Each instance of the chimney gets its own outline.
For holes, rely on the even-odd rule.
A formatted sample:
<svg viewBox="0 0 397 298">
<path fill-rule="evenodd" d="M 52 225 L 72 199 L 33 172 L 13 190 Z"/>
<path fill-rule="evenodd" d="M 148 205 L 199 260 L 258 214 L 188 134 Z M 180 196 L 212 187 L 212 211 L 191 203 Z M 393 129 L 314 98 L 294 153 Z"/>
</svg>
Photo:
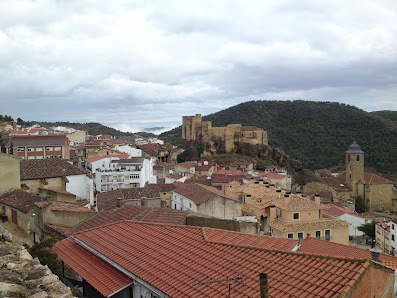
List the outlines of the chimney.
<svg viewBox="0 0 397 298">
<path fill-rule="evenodd" d="M 146 198 L 142 198 L 141 201 L 141 206 L 147 206 L 147 199 Z"/>
<path fill-rule="evenodd" d="M 259 181 L 254 181 L 255 184 L 259 184 Z"/>
<path fill-rule="evenodd" d="M 278 193 L 281 193 L 281 189 L 276 189 L 277 194 Z"/>
<path fill-rule="evenodd" d="M 376 248 L 372 248 L 370 249 L 371 253 L 371 257 L 373 261 L 380 262 L 379 258 L 380 256 L 380 254 L 382 251 Z"/>
<path fill-rule="evenodd" d="M 297 190 L 299 191 L 296 191 L 296 195 L 299 197 L 302 197 L 301 191 Z"/>
<path fill-rule="evenodd" d="M 284 199 L 286 204 L 289 205 L 290 203 L 291 198 L 290 198 L 289 194 L 285 193 L 287 194 L 284 194 Z"/>
<path fill-rule="evenodd" d="M 123 198 L 117 198 L 116 203 L 116 207 L 120 208 L 118 207 L 123 207 L 125 204 L 125 202 Z"/>
<path fill-rule="evenodd" d="M 160 204 L 161 208 L 167 208 L 167 201 L 164 199 L 161 200 L 161 206 Z"/>
<path fill-rule="evenodd" d="M 274 221 L 276 218 L 276 206 L 274 205 L 270 205 L 270 222 Z"/>
<path fill-rule="evenodd" d="M 315 196 L 315 203 L 318 205 L 320 205 L 320 194 L 316 193 Z"/>
<path fill-rule="evenodd" d="M 261 273 L 259 277 L 260 277 L 260 297 L 263 298 L 268 298 L 268 283 L 267 274 Z"/>
<path fill-rule="evenodd" d="M 263 181 L 263 185 L 264 184 L 268 185 L 270 183 L 267 181 Z M 396 179 L 396 181 L 397 181 L 397 180 Z"/>
<path fill-rule="evenodd" d="M 274 184 L 270 184 L 271 187 L 274 187 L 276 185 Z"/>
</svg>

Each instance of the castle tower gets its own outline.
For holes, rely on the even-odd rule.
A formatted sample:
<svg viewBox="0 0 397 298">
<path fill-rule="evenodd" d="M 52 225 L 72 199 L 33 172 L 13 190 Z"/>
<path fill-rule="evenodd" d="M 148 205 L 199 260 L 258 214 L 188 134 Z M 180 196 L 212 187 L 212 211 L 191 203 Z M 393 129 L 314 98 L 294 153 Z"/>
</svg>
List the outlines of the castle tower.
<svg viewBox="0 0 397 298">
<path fill-rule="evenodd" d="M 354 196 L 358 194 L 357 183 L 360 182 L 364 182 L 364 153 L 356 142 L 353 142 L 345 153 L 346 177 L 346 183 L 352 188 Z"/>
</svg>

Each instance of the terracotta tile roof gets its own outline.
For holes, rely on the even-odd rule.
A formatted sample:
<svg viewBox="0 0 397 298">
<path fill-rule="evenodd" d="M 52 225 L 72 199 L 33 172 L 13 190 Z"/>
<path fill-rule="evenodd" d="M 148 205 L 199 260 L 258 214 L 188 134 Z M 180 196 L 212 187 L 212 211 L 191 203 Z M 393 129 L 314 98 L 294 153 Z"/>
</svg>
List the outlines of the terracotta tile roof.
<svg viewBox="0 0 397 298">
<path fill-rule="evenodd" d="M 0 195 L 0 203 L 6 205 L 23 212 L 27 213 L 33 209 L 36 202 L 41 202 L 42 198 L 39 196 L 28 193 L 19 189 L 13 189 Z"/>
<path fill-rule="evenodd" d="M 69 192 L 68 191 L 60 190 L 52 188 L 41 188 L 39 189 L 47 190 L 57 193 L 69 195 L 73 196 L 77 196 L 76 195 Z"/>
<path fill-rule="evenodd" d="M 189 184 L 198 183 L 202 185 L 212 185 L 212 181 L 211 177 L 209 180 L 207 176 L 195 176 L 185 180 L 185 184 Z"/>
<path fill-rule="evenodd" d="M 300 252 L 308 253 L 323 254 L 338 257 L 356 258 L 363 259 L 371 259 L 371 252 L 368 250 L 346 245 L 323 240 L 312 238 L 304 238 L 300 243 Z M 380 260 L 383 261 L 392 262 L 397 263 L 397 257 L 385 254 L 380 254 Z"/>
<path fill-rule="evenodd" d="M 347 227 L 350 225 L 348 222 L 336 219 L 332 220 L 327 220 L 315 221 L 296 223 L 283 223 L 277 220 L 276 220 L 269 222 L 269 226 L 273 227 L 274 228 L 283 232 L 296 231 L 310 230 L 317 229 L 322 229 L 340 227 Z"/>
<path fill-rule="evenodd" d="M 177 188 L 172 184 L 167 184 L 164 182 L 165 183 L 150 184 L 146 184 L 145 187 L 148 188 L 153 188 L 157 189 L 161 192 L 170 192 L 174 189 Z"/>
<path fill-rule="evenodd" d="M 118 264 L 133 275 L 139 277 L 169 297 L 222 297 L 228 295 L 228 283 L 214 285 L 197 283 L 236 277 L 242 277 L 241 282 L 231 285 L 232 297 L 260 297 L 259 273 L 267 273 L 269 297 L 310 297 L 319 296 L 324 297 L 339 296 L 350 292 L 365 271 L 372 263 L 360 260 L 351 260 L 344 258 L 331 258 L 324 256 L 306 255 L 301 253 L 285 252 L 267 249 L 265 243 L 253 242 L 253 245 L 264 245 L 264 247 L 258 246 L 239 246 L 211 243 L 211 239 L 219 240 L 225 234 L 221 231 L 222 236 L 210 235 L 208 240 L 206 236 L 206 228 L 157 224 L 150 224 L 128 221 L 124 221 L 75 234 L 76 240 L 98 252 L 100 256 Z M 58 243 L 54 247 L 54 251 L 61 254 L 71 250 L 63 247 Z M 241 234 L 243 238 L 228 241 L 244 242 L 248 236 Z M 85 257 L 75 254 L 73 261 L 77 261 Z M 218 233 L 215 229 L 209 233 Z"/>
<path fill-rule="evenodd" d="M 262 129 L 254 126 L 243 126 L 242 128 L 241 126 L 241 131 L 262 131 Z"/>
<path fill-rule="evenodd" d="M 101 212 L 77 225 L 74 227 L 74 231 L 81 231 L 124 220 L 137 220 L 147 222 L 153 222 L 169 224 L 184 224 L 186 220 L 187 211 L 176 210 L 165 208 L 152 208 L 140 206 L 129 206 L 127 205 L 116 210 L 106 211 Z"/>
<path fill-rule="evenodd" d="M 323 210 L 331 208 L 328 205 L 324 204 L 317 204 L 309 198 L 301 197 L 300 196 L 291 194 L 290 197 L 289 203 L 286 201 L 284 197 L 278 197 L 274 199 L 272 203 L 274 204 L 281 209 L 289 211 L 314 210 L 318 210 L 321 209 Z"/>
<path fill-rule="evenodd" d="M 120 155 L 101 155 L 88 158 L 85 159 L 85 162 L 90 163 L 103 159 L 109 158 L 113 158 L 116 157 L 122 159 L 126 159 L 130 156 L 127 154 L 124 154 Z"/>
<path fill-rule="evenodd" d="M 219 194 L 207 189 L 203 185 L 196 183 L 192 183 L 190 184 L 186 184 L 177 188 L 172 192 L 174 192 L 185 197 L 190 199 L 196 203 L 196 204 L 200 204 L 216 197 L 217 197 L 221 196 Z"/>
<path fill-rule="evenodd" d="M 384 178 L 381 177 L 372 173 L 365 172 L 364 174 L 364 178 L 365 182 L 367 185 L 380 184 L 393 184 L 393 182 Z"/>
<path fill-rule="evenodd" d="M 215 172 L 214 175 L 245 175 L 246 173 L 242 171 L 238 170 L 219 170 Z"/>
<path fill-rule="evenodd" d="M 287 178 L 287 175 L 283 174 L 275 173 L 265 173 L 260 177 L 266 177 L 271 180 L 272 179 L 282 179 Z"/>
<path fill-rule="evenodd" d="M 54 211 L 74 212 L 95 212 L 95 211 L 89 208 L 79 205 L 80 204 L 62 202 L 56 201 L 52 201 L 51 204 L 51 210 Z"/>
<path fill-rule="evenodd" d="M 22 160 L 20 164 L 20 172 L 21 180 L 32 180 L 46 178 L 63 177 L 65 176 L 87 174 L 84 170 L 78 168 L 72 165 L 65 160 L 61 159 L 56 159 L 50 158 L 52 159 L 30 160 Z"/>
<path fill-rule="evenodd" d="M 183 166 L 181 167 L 191 168 L 197 166 L 195 164 L 184 162 L 186 163 L 182 163 L 175 165 L 178 166 Z"/>
<path fill-rule="evenodd" d="M 228 183 L 232 181 L 238 181 L 242 182 L 245 179 L 247 179 L 243 176 L 239 176 L 229 175 L 225 176 L 217 175 L 212 175 L 211 178 L 212 184 L 217 183 Z"/>
<path fill-rule="evenodd" d="M 346 213 L 352 215 L 359 217 L 362 217 L 350 209 L 346 207 L 340 206 L 338 206 L 334 204 L 329 203 L 328 206 L 330 206 L 329 210 L 323 211 L 334 216 L 340 216 Z"/>
<path fill-rule="evenodd" d="M 103 260 L 93 254 L 75 242 L 71 237 L 58 243 L 53 247 L 52 251 L 56 253 L 60 259 L 70 266 L 75 272 L 81 276 L 91 285 L 101 293 L 105 298 L 132 283 L 134 280 L 128 277 Z"/>
<path fill-rule="evenodd" d="M 204 165 L 200 166 L 195 166 L 195 170 L 198 171 L 207 171 L 211 169 L 211 168 L 215 168 L 215 166 L 213 165 Z"/>
<path fill-rule="evenodd" d="M 155 156 L 157 157 L 159 151 L 162 151 L 160 144 L 156 143 L 152 143 L 154 144 L 150 144 L 138 145 L 137 148 L 142 150 L 144 152 L 151 156 Z"/>
<path fill-rule="evenodd" d="M 203 235 L 207 242 L 217 244 L 221 244 L 237 246 L 250 248 L 255 247 L 259 247 L 263 249 L 277 250 L 286 251 L 291 251 L 298 243 L 298 239 L 292 239 L 279 237 L 275 237 L 263 235 L 245 234 L 240 232 L 228 231 L 219 229 L 207 228 L 203 228 Z"/>
<path fill-rule="evenodd" d="M 312 182 L 317 182 L 325 184 L 330 186 L 337 190 L 341 190 L 350 191 L 352 190 L 350 186 L 346 183 L 345 177 L 344 175 L 342 176 L 333 177 L 321 178 L 317 178 L 311 179 L 314 181 Z"/>
<path fill-rule="evenodd" d="M 15 134 L 17 135 L 22 134 L 32 134 L 36 133 L 40 131 L 47 131 L 48 133 L 48 130 L 44 128 L 34 128 L 30 129 L 25 128 L 21 129 L 14 129 L 9 132 L 10 135 Z"/>
</svg>

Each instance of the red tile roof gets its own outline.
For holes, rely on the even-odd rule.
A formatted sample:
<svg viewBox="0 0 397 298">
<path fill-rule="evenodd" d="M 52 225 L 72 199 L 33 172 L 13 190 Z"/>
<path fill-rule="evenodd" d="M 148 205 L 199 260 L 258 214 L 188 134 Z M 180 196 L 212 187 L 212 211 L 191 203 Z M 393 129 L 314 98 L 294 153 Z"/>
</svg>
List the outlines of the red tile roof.
<svg viewBox="0 0 397 298">
<path fill-rule="evenodd" d="M 261 176 L 263 177 L 267 177 L 269 179 L 283 179 L 287 177 L 288 176 L 284 174 L 274 173 L 265 173 Z"/>
<path fill-rule="evenodd" d="M 153 222 L 169 224 L 184 224 L 186 220 L 187 211 L 176 210 L 165 208 L 153 208 L 138 206 L 125 206 L 119 209 L 110 211 L 103 211 L 92 217 L 75 226 L 74 229 L 76 231 L 81 231 L 101 226 L 107 224 L 113 223 L 122 220 L 137 220 L 147 222 Z"/>
<path fill-rule="evenodd" d="M 171 174 L 165 177 L 168 178 L 177 180 L 182 178 L 184 177 L 178 174 Z"/>
<path fill-rule="evenodd" d="M 200 204 L 216 197 L 222 196 L 221 195 L 213 191 L 208 189 L 203 185 L 196 183 L 189 183 L 191 184 L 186 184 L 177 188 L 172 191 L 187 198 L 193 201 L 197 204 Z"/>
<path fill-rule="evenodd" d="M 355 247 L 318 239 L 312 238 L 306 238 L 300 242 L 300 247 L 299 251 L 302 252 L 307 253 L 322 254 L 331 256 L 336 257 L 357 258 L 362 259 L 371 259 L 371 252 L 368 250 Z M 380 260 L 383 261 L 397 262 L 397 257 L 391 256 L 392 255 L 380 254 Z"/>
<path fill-rule="evenodd" d="M 213 175 L 245 175 L 246 173 L 242 171 L 238 170 L 220 170 L 216 171 Z"/>
<path fill-rule="evenodd" d="M 105 298 L 130 284 L 133 283 L 133 279 L 125 275 L 120 271 L 116 269 L 111 265 L 93 254 L 75 242 L 71 237 L 58 243 L 53 247 L 52 251 L 57 253 L 58 257 L 72 268 L 75 272 L 81 276 L 91 285 L 101 293 Z"/>
<path fill-rule="evenodd" d="M 223 240 L 225 232 L 205 228 L 124 221 L 75 234 L 76 239 L 97 252 L 101 257 L 117 264 L 167 295 L 173 297 L 219 297 L 228 295 L 228 283 L 207 284 L 204 282 L 237 277 L 241 277 L 242 281 L 231 285 L 231 293 L 233 297 L 260 297 L 259 274 L 265 272 L 268 276 L 268 289 L 270 297 L 310 297 L 319 296 L 324 297 L 339 296 L 343 293 L 349 293 L 359 281 L 361 276 L 371 264 L 369 261 L 334 258 L 273 250 L 269 249 L 265 242 L 246 239 L 250 236 L 256 239 L 261 236 L 240 233 L 242 239 L 237 239 L 239 233 L 231 233 L 236 239 L 228 236 Z M 54 245 L 54 250 L 61 254 L 70 251 L 58 244 Z M 230 242 L 235 244 L 216 244 L 210 240 Z M 76 255 L 73 262 L 85 257 Z M 237 244 L 244 243 L 242 247 Z"/>
<path fill-rule="evenodd" d="M 329 203 L 328 206 L 332 207 L 328 209 L 323 212 L 336 216 L 340 216 L 346 213 L 349 214 L 360 217 L 361 216 L 355 213 L 355 212 L 348 208 L 347 207 L 339 206 Z"/>
<path fill-rule="evenodd" d="M 367 185 L 378 184 L 393 184 L 393 182 L 384 178 L 381 177 L 372 173 L 365 172 L 364 174 L 364 178 L 365 182 Z"/>
<path fill-rule="evenodd" d="M 79 205 L 80 204 L 62 202 L 56 201 L 52 201 L 51 204 L 51 210 L 54 211 L 76 212 L 95 212 L 95 211 L 86 207 Z"/>
<path fill-rule="evenodd" d="M 30 129 L 24 128 L 22 129 L 14 129 L 9 132 L 10 135 L 15 134 L 17 135 L 22 134 L 34 134 L 40 131 L 47 131 L 48 133 L 48 130 L 44 128 L 34 128 Z"/>
</svg>

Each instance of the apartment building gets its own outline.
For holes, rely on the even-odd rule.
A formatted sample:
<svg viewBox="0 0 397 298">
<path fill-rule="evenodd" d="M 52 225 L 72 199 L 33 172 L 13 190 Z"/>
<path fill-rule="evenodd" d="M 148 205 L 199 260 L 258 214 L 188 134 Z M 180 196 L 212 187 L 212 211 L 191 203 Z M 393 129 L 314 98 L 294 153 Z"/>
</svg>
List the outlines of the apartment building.
<svg viewBox="0 0 397 298">
<path fill-rule="evenodd" d="M 128 157 L 128 155 L 121 155 L 119 156 L 100 156 L 86 159 L 86 168 L 92 172 L 94 176 L 95 186 L 96 191 L 101 192 L 105 192 L 117 189 L 144 187 L 146 183 L 156 183 L 157 180 L 153 173 L 153 166 L 151 160 L 143 157 Z"/>
<path fill-rule="evenodd" d="M 376 247 L 386 254 L 390 254 L 391 250 L 390 245 L 391 243 L 390 222 L 384 221 L 379 221 L 381 222 L 376 222 L 375 229 Z M 393 232 L 393 242 L 395 238 L 394 233 Z M 394 226 L 393 224 L 393 228 L 395 228 Z"/>
<path fill-rule="evenodd" d="M 64 135 L 28 135 L 24 136 L 12 136 L 9 140 L 6 145 L 6 153 L 18 156 L 24 159 L 42 159 L 51 158 L 70 159 L 70 151 L 69 142 L 68 138 Z"/>
</svg>

